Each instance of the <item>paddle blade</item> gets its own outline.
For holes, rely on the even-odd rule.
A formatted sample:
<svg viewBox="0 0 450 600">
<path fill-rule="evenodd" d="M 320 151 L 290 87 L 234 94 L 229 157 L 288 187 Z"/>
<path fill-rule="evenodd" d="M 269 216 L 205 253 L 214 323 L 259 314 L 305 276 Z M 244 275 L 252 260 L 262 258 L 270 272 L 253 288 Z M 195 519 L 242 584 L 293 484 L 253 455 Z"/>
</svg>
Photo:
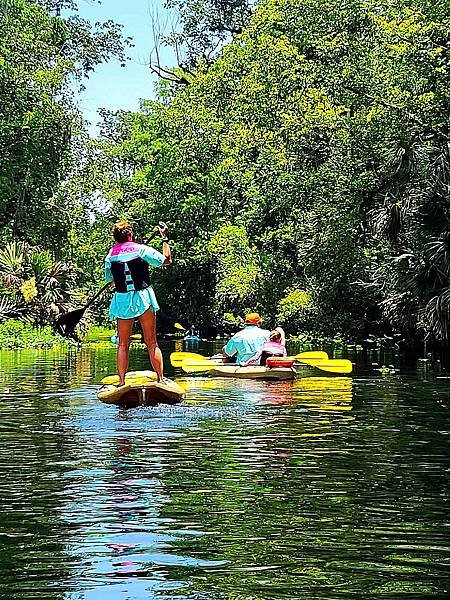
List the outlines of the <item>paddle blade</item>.
<svg viewBox="0 0 450 600">
<path fill-rule="evenodd" d="M 54 323 L 54 328 L 60 335 L 78 340 L 75 330 L 87 309 L 110 285 L 110 283 L 106 283 L 101 289 L 97 291 L 94 295 L 82 308 L 74 310 L 60 316 Z"/>
<path fill-rule="evenodd" d="M 74 310 L 67 313 L 61 315 L 53 324 L 55 331 L 64 337 L 73 338 L 77 338 L 75 331 L 76 328 L 83 316 L 87 308 L 83 308 Z"/>
<path fill-rule="evenodd" d="M 183 360 L 188 359 L 204 361 L 202 360 L 209 360 L 201 354 L 195 353 L 179 351 L 175 351 L 170 354 L 170 361 L 172 366 L 177 367 L 181 367 Z"/>
<path fill-rule="evenodd" d="M 216 362 L 205 359 L 203 361 L 196 359 L 191 359 L 187 358 L 181 362 L 181 366 L 182 370 L 187 373 L 199 372 L 211 370 L 217 366 Z"/>
<path fill-rule="evenodd" d="M 186 331 L 186 328 L 184 327 L 179 323 L 175 323 L 174 325 L 174 329 L 175 328 L 179 330 Z"/>
<path fill-rule="evenodd" d="M 296 356 L 292 357 L 296 360 L 301 361 L 304 359 L 309 360 L 328 360 L 329 358 L 327 353 L 323 351 L 307 351 L 297 354 Z"/>
<path fill-rule="evenodd" d="M 350 360 L 344 359 L 335 359 L 321 360 L 307 359 L 303 359 L 299 362 L 311 366 L 319 370 L 330 373 L 341 374 L 349 374 L 353 371 L 353 366 Z"/>
</svg>

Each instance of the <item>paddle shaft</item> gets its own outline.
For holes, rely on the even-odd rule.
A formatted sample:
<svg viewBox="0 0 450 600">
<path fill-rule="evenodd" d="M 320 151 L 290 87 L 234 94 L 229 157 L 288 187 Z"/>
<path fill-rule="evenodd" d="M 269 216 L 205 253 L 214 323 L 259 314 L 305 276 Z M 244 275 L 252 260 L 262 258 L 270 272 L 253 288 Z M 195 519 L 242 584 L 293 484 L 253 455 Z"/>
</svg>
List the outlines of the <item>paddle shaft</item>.
<svg viewBox="0 0 450 600">
<path fill-rule="evenodd" d="M 200 361 L 200 365 L 205 363 L 203 362 L 212 360 L 218 363 L 222 362 L 226 363 L 225 357 L 216 356 L 212 357 L 206 357 L 200 354 L 191 352 L 180 351 L 171 352 L 170 359 L 172 366 L 177 367 L 181 367 L 182 363 L 185 359 L 196 360 Z M 308 351 L 297 354 L 296 356 L 286 357 L 295 360 L 310 359 L 319 360 L 328 360 L 328 356 L 326 352 L 322 351 Z"/>
<path fill-rule="evenodd" d="M 93 304 L 98 297 L 109 287 L 111 287 L 111 283 L 109 282 L 108 282 L 98 291 L 95 294 L 82 308 L 83 312 L 92 304 Z"/>
<path fill-rule="evenodd" d="M 348 374 L 352 372 L 353 366 L 349 360 L 343 359 L 330 359 L 326 360 L 310 359 L 302 359 L 301 364 L 313 367 L 324 372 L 339 374 Z M 220 364 L 225 364 L 215 362 L 209 359 L 205 359 L 201 360 L 197 358 L 187 358 L 182 360 L 181 365 L 173 365 L 176 366 L 181 366 L 182 370 L 186 372 L 198 372 L 211 370 L 215 368 Z M 239 365 L 234 366 L 239 367 Z"/>
</svg>

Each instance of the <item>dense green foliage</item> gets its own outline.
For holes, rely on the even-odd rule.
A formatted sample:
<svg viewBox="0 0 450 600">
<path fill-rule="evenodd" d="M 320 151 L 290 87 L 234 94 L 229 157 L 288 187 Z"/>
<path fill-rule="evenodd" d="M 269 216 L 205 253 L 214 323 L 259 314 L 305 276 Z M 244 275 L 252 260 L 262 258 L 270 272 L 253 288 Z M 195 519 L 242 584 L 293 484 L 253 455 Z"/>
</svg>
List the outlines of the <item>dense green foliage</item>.
<svg viewBox="0 0 450 600">
<path fill-rule="evenodd" d="M 168 317 L 211 330 L 229 330 L 247 309 L 262 311 L 267 324 L 283 324 L 292 335 L 308 329 L 324 335 L 356 335 L 400 331 L 414 340 L 424 336 L 447 340 L 450 309 L 449 150 L 449 69 L 450 17 L 446 0 L 345 0 L 264 0 L 256 9 L 248 2 L 196 3 L 174 0 L 168 4 L 180 10 L 182 29 L 174 43 L 187 45 L 190 74 L 178 89 L 159 87 L 160 100 L 144 102 L 139 113 L 105 113 L 101 140 L 88 143 L 72 177 L 61 188 L 60 173 L 46 169 L 27 215 L 35 224 L 33 243 L 49 228 L 45 215 L 51 185 L 60 184 L 52 198 L 70 197 L 78 208 L 73 216 L 65 217 L 67 204 L 61 201 L 58 248 L 64 239 L 83 282 L 102 275 L 102 257 L 109 245 L 107 229 L 116 217 L 132 218 L 139 239 L 148 240 L 158 219 L 167 220 L 173 240 L 174 265 L 154 277 L 158 296 Z M 10 174 L 0 198 L 6 214 L 14 197 L 13 222 L 3 234 L 29 238 L 31 228 L 16 202 L 34 176 L 23 167 L 17 184 Z M 45 42 L 54 49 L 59 35 L 67 35 L 64 22 L 30 3 L 11 1 L 19 15 L 33 10 L 42 21 L 42 30 L 57 29 Z M 41 77 L 49 89 L 63 81 L 65 70 L 84 63 L 64 57 Z M 45 140 L 26 138 L 15 160 L 34 165 L 28 158 L 48 147 Z M 55 96 L 47 90 L 41 105 L 53 119 L 61 118 Z M 20 113 L 20 127 L 32 125 L 30 135 L 50 128 L 34 128 L 35 114 L 28 122 L 26 102 Z M 96 216 L 90 229 L 79 230 L 88 205 Z M 67 145 L 50 165 L 62 168 Z M 213 43 L 223 43 L 234 37 L 218 54 Z"/>
<path fill-rule="evenodd" d="M 108 173 L 102 193 L 113 203 L 112 215 L 124 213 L 137 220 L 142 234 L 162 216 L 172 225 L 176 263 L 163 277 L 162 295 L 177 315 L 184 315 L 197 324 L 221 326 L 224 313 L 241 313 L 247 308 L 256 308 L 294 331 L 307 328 L 327 333 L 339 331 L 356 334 L 400 328 L 413 336 L 422 332 L 445 338 L 449 304 L 448 215 L 449 16 L 446 2 L 353 0 L 346 2 L 268 0 L 259 6 L 245 31 L 226 47 L 212 65 L 200 63 L 194 79 L 169 102 L 145 102 L 140 114 L 107 115 L 104 139 L 100 146 Z"/>
<path fill-rule="evenodd" d="M 75 77 L 81 77 L 109 55 L 122 53 L 119 32 L 114 24 L 107 24 L 100 30 L 92 32 L 89 24 L 74 17 L 65 19 L 49 14 L 44 8 L 25 0 L 7 0 L 5 13 L 0 18 L 0 150 L 2 157 L 2 170 L 0 176 L 0 225 L 2 234 L 39 244 L 45 239 L 45 245 L 63 253 L 62 240 L 66 239 L 71 226 L 73 208 L 58 191 L 58 185 L 69 167 L 72 156 L 71 139 L 81 128 L 80 117 L 74 105 L 71 81 Z"/>
<path fill-rule="evenodd" d="M 75 274 L 71 264 L 63 261 L 52 261 L 51 254 L 48 250 L 41 250 L 31 247 L 24 242 L 12 242 L 7 244 L 0 251 L 0 322 L 10 318 L 21 317 L 36 325 L 51 321 L 60 313 L 67 309 L 75 282 Z"/>
</svg>

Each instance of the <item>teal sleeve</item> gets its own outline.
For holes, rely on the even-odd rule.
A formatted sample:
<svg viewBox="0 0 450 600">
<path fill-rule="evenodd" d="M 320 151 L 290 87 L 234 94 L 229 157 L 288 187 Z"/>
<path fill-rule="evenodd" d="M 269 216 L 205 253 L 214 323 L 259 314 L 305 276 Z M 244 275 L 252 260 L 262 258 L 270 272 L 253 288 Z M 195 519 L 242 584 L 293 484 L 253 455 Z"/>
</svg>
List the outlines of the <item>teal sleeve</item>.
<svg viewBox="0 0 450 600">
<path fill-rule="evenodd" d="M 238 351 L 238 350 L 233 339 L 230 339 L 226 345 L 224 349 L 225 353 L 229 356 L 231 357 L 235 355 Z"/>
<path fill-rule="evenodd" d="M 104 274 L 106 283 L 107 282 L 112 282 L 113 280 L 113 278 L 111 270 L 111 264 L 108 256 L 105 260 Z"/>
<path fill-rule="evenodd" d="M 161 253 L 153 248 L 147 246 L 143 246 L 140 254 L 142 259 L 146 261 L 150 266 L 155 267 L 161 267 L 165 261 L 165 256 Z"/>
</svg>

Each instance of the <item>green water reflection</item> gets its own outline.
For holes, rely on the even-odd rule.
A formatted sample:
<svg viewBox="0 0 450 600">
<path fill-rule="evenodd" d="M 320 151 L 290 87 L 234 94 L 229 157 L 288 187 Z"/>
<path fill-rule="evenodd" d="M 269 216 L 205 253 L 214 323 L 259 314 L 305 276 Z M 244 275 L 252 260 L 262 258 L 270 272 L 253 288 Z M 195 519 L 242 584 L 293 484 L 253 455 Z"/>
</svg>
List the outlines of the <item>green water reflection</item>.
<svg viewBox="0 0 450 600">
<path fill-rule="evenodd" d="M 130 599 L 164 599 L 403 598 L 450 597 L 448 523 L 449 431 L 448 402 L 450 386 L 446 380 L 421 380 L 412 374 L 383 377 L 378 373 L 368 373 L 351 378 L 305 378 L 292 382 L 256 382 L 191 378 L 172 373 L 188 392 L 181 405 L 123 411 L 96 401 L 96 383 L 114 368 L 114 349 L 87 348 L 61 351 L 0 352 L 0 488 L 2 503 L 0 590 L 1 598 L 65 600 Z M 147 368 L 145 350 L 135 347 L 131 357 L 131 368 Z M 174 347 L 168 344 L 164 349 L 167 355 Z"/>
</svg>

